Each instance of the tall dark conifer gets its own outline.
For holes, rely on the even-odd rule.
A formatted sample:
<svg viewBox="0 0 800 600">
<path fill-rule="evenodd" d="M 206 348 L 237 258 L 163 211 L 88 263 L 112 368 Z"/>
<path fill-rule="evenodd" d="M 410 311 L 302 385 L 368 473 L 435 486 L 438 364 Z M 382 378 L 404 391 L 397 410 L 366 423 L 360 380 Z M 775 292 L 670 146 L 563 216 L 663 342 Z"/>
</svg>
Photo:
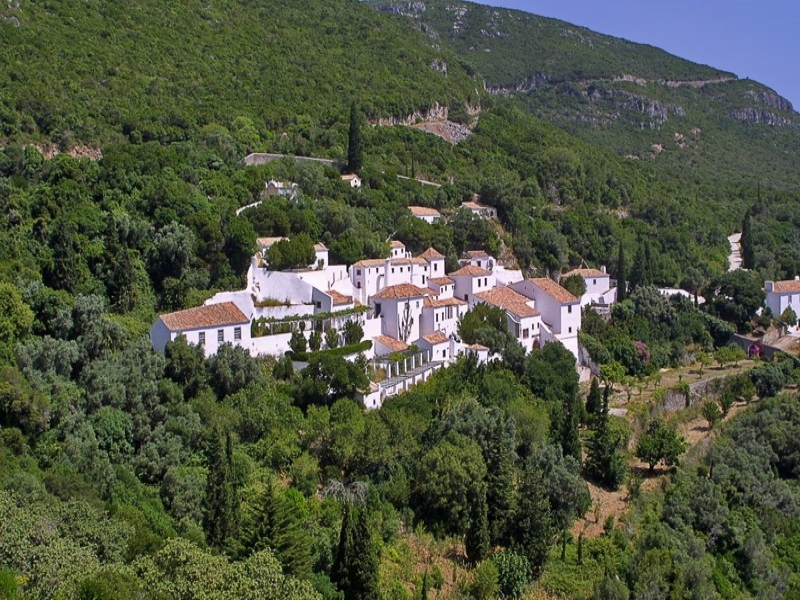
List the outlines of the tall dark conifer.
<svg viewBox="0 0 800 600">
<path fill-rule="evenodd" d="M 379 597 L 378 580 L 378 572 L 380 561 L 378 549 L 374 541 L 367 519 L 366 508 L 358 508 L 346 504 L 339 543 L 331 574 L 332 579 L 348 600 L 372 600 Z"/>
<path fill-rule="evenodd" d="M 752 236 L 751 225 L 751 217 L 752 207 L 746 211 L 742 225 L 742 233 L 740 241 L 741 247 L 742 267 L 746 269 L 752 269 L 755 265 L 755 254 Z"/>
<path fill-rule="evenodd" d="M 235 534 L 238 521 L 238 496 L 233 475 L 232 462 L 233 444 L 230 432 L 225 433 L 216 428 L 212 434 L 207 453 L 208 476 L 207 481 L 205 504 L 204 526 L 208 545 L 218 549 L 224 549 Z"/>
<path fill-rule="evenodd" d="M 487 498 L 486 497 L 486 486 L 482 485 L 480 490 L 476 495 L 471 506 L 470 523 L 466 536 L 465 543 L 467 557 L 473 564 L 477 564 L 488 556 L 490 545 Z"/>
<path fill-rule="evenodd" d="M 351 173 L 358 173 L 362 167 L 363 155 L 360 116 L 355 101 L 351 104 L 350 113 L 348 139 L 347 170 Z"/>
<path fill-rule="evenodd" d="M 620 302 L 627 298 L 627 267 L 623 244 L 620 239 L 618 250 L 617 271 L 616 275 L 617 283 L 617 301 Z"/>
</svg>

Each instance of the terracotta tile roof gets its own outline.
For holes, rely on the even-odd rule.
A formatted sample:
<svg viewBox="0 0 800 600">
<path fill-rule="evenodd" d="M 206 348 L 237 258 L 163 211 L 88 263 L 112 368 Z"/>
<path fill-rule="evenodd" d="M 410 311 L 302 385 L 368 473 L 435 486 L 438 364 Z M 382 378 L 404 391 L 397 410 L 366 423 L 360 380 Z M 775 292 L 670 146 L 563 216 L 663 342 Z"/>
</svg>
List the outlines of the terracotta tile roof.
<svg viewBox="0 0 800 600">
<path fill-rule="evenodd" d="M 380 335 L 372 338 L 377 342 L 387 347 L 393 352 L 401 352 L 409 348 L 408 344 L 400 340 L 384 335 Z"/>
<path fill-rule="evenodd" d="M 344 174 L 340 176 L 340 179 L 344 181 L 349 181 L 354 180 L 359 178 L 357 174 Z"/>
<path fill-rule="evenodd" d="M 402 299 L 425 296 L 428 292 L 427 287 L 426 289 L 420 288 L 411 284 L 405 283 L 403 284 L 393 285 L 385 287 L 379 292 L 371 297 L 374 299 Z"/>
<path fill-rule="evenodd" d="M 405 248 L 405 244 L 399 241 L 395 240 L 391 241 L 390 246 L 393 248 Z"/>
<path fill-rule="evenodd" d="M 439 286 L 446 285 L 453 285 L 454 281 L 450 277 L 446 277 L 429 278 L 429 283 L 434 284 Z"/>
<path fill-rule="evenodd" d="M 465 257 L 470 259 L 475 258 L 490 258 L 490 255 L 486 251 L 482 250 L 477 250 L 473 251 L 466 251 L 464 254 Z"/>
<path fill-rule="evenodd" d="M 335 290 L 329 290 L 324 292 L 331 297 L 333 301 L 334 306 L 353 303 L 353 299 L 352 296 L 347 296 Z"/>
<path fill-rule="evenodd" d="M 432 247 L 430 247 L 418 256 L 427 260 L 435 260 L 444 259 L 445 256 Z"/>
<path fill-rule="evenodd" d="M 439 212 L 432 208 L 417 206 L 408 206 L 409 209 L 414 216 L 422 217 L 423 216 L 430 216 L 434 217 L 441 216 Z"/>
<path fill-rule="evenodd" d="M 530 300 L 524 296 L 505 286 L 500 286 L 486 292 L 474 294 L 480 299 L 487 303 L 501 308 L 521 318 L 535 316 L 541 313 L 527 304 Z"/>
<path fill-rule="evenodd" d="M 260 237 L 256 239 L 257 245 L 261 248 L 268 248 L 270 247 L 279 241 L 288 240 L 288 238 L 284 237 Z"/>
<path fill-rule="evenodd" d="M 411 263 L 421 265 L 428 266 L 428 262 L 425 258 L 421 257 L 414 257 L 410 259 L 406 259 Z"/>
<path fill-rule="evenodd" d="M 374 267 L 381 267 L 385 265 L 386 259 L 365 259 L 357 262 L 352 266 L 369 268 Z"/>
<path fill-rule="evenodd" d="M 491 272 L 482 268 L 473 265 L 469 265 L 449 274 L 449 277 L 464 276 L 470 276 L 474 277 L 479 276 L 486 276 L 491 275 Z"/>
<path fill-rule="evenodd" d="M 469 209 L 474 211 L 477 210 L 479 211 L 484 210 L 491 210 L 492 207 L 475 202 L 469 201 L 471 202 L 463 202 L 461 206 Z"/>
<path fill-rule="evenodd" d="M 580 301 L 577 298 L 564 288 L 551 279 L 547 278 L 534 278 L 529 280 L 545 293 L 560 303 L 565 304 L 576 303 Z"/>
<path fill-rule="evenodd" d="M 473 344 L 466 347 L 467 350 L 480 351 L 485 351 L 489 350 L 489 348 L 480 344 Z"/>
<path fill-rule="evenodd" d="M 464 306 L 468 303 L 458 298 L 448 298 L 442 299 L 426 296 L 423 300 L 423 308 L 438 308 L 448 306 Z"/>
<path fill-rule="evenodd" d="M 774 281 L 773 291 L 777 293 L 800 293 L 800 280 L 786 280 L 782 281 Z"/>
<path fill-rule="evenodd" d="M 320 243 L 316 243 L 315 245 L 314 243 L 314 250 L 317 251 L 323 251 L 328 250 L 326 246 L 324 244 Z"/>
<path fill-rule="evenodd" d="M 237 324 L 249 324 L 249 319 L 232 301 L 216 304 L 206 305 L 166 314 L 160 315 L 161 319 L 170 331 L 176 331 L 207 328 Z"/>
<path fill-rule="evenodd" d="M 444 343 L 449 341 L 447 335 L 440 331 L 438 331 L 422 336 L 422 339 L 429 343 L 434 344 Z"/>
<path fill-rule="evenodd" d="M 578 268 L 570 271 L 561 275 L 562 280 L 573 275 L 579 275 L 585 278 L 588 277 L 610 277 L 609 274 L 597 269 L 589 268 Z"/>
</svg>

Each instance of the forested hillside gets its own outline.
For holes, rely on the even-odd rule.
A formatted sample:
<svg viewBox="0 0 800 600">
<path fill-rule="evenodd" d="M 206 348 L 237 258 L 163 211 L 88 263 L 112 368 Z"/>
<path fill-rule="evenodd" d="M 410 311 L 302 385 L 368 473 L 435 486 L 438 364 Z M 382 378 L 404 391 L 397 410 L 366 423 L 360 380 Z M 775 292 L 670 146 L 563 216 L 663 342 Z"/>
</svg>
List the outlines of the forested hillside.
<svg viewBox="0 0 800 600">
<path fill-rule="evenodd" d="M 797 190 L 796 158 L 800 152 L 800 118 L 789 102 L 756 81 L 738 79 L 736 75 L 681 59 L 654 47 L 604 35 L 565 22 L 516 11 L 463 2 L 436 0 L 424 2 L 385 2 L 373 1 L 379 11 L 394 15 L 399 22 L 414 23 L 445 48 L 450 47 L 492 96 L 512 96 L 536 115 L 593 144 L 637 160 L 651 161 L 660 172 L 689 186 L 695 178 L 723 179 L 752 185 L 757 178 L 769 186 Z"/>
<path fill-rule="evenodd" d="M 692 400 L 686 378 L 742 359 L 727 343 L 732 333 L 771 326 L 770 315 L 758 315 L 764 278 L 790 278 L 800 272 L 796 115 L 782 104 L 768 109 L 787 123 L 742 122 L 730 113 L 776 102 L 760 84 L 736 80 L 700 87 L 664 85 L 660 79 L 726 79 L 731 75 L 555 21 L 468 5 L 462 16 L 437 2 L 403 16 L 354 0 L 294 1 L 79 2 L 18 0 L 0 6 L 0 426 L 0 598 L 351 598 L 634 597 L 796 597 L 799 592 L 796 432 L 797 396 L 768 400 L 799 378 L 791 357 L 717 371 L 720 388 L 704 397 L 712 430 L 685 458 L 676 425 L 701 413 L 700 404 L 672 416 L 663 411 L 666 395 Z M 212 358 L 180 339 L 155 353 L 146 334 L 157 314 L 199 305 L 217 291 L 242 289 L 257 236 L 301 236 L 327 244 L 334 265 L 387 256 L 389 239 L 401 240 L 415 255 L 432 246 L 453 266 L 465 251 L 484 249 L 530 275 L 553 276 L 586 262 L 628 280 L 630 296 L 606 318 L 585 314 L 580 340 L 602 375 L 590 390 L 580 388 L 572 354 L 556 343 L 526 355 L 497 309 L 474 311 L 461 324 L 462 339 L 489 347 L 499 359 L 485 367 L 465 359 L 372 412 L 354 400 L 375 368 L 322 352 L 296 373 L 288 357 L 255 358 L 228 345 Z M 350 189 L 335 168 L 287 159 L 245 168 L 242 158 L 254 150 L 346 160 L 350 130 L 360 132 L 363 188 Z M 617 494 L 628 489 L 625 512 L 592 537 L 581 530 L 601 513 L 586 482 Z M 728 237 L 749 214 L 754 269 L 727 274 Z M 457 145 L 408 125 L 376 126 L 446 118 L 469 132 Z M 237 215 L 237 208 L 258 202 L 269 179 L 298 183 L 296 199 L 277 196 Z M 499 212 L 492 222 L 455 209 L 475 195 Z M 432 226 L 409 215 L 408 205 L 435 207 L 449 220 Z M 705 306 L 659 295 L 660 284 L 707 296 Z M 650 100 L 665 108 L 667 118 L 651 127 Z M 470 51 L 475 35 L 502 46 Z M 609 414 L 610 404 L 629 408 L 627 419 Z M 628 74 L 648 81 L 612 81 Z M 397 175 L 434 181 L 436 188 Z M 662 373 L 677 381 L 661 387 Z"/>
</svg>

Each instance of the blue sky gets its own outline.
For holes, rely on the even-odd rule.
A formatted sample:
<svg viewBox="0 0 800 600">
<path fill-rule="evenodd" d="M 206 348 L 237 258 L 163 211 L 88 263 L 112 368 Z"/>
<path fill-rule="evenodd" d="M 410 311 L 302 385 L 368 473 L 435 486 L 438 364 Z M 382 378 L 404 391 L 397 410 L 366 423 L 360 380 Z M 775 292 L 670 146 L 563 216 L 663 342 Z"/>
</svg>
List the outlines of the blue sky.
<svg viewBox="0 0 800 600">
<path fill-rule="evenodd" d="M 686 59 L 734 73 L 741 78 L 749 77 L 771 88 L 792 102 L 795 110 L 800 111 L 800 0 L 762 0 L 758 2 L 738 0 L 672 0 L 668 2 L 647 2 L 633 0 L 477 0 L 482 4 L 512 8 L 581 25 L 601 33 L 655 46 Z"/>
</svg>

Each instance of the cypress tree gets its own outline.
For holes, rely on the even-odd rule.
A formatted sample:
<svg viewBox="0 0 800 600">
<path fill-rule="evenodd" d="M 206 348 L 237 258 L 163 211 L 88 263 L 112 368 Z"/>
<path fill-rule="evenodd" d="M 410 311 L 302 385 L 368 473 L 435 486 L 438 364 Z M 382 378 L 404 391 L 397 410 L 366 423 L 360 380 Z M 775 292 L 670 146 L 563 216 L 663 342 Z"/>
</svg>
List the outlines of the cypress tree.
<svg viewBox="0 0 800 600">
<path fill-rule="evenodd" d="M 587 458 L 585 466 L 585 471 L 588 476 L 598 482 L 612 489 L 617 489 L 622 482 L 626 471 L 624 459 L 619 449 L 620 441 L 609 427 L 609 406 L 610 386 L 606 386 L 602 398 L 599 410 L 594 420 L 594 432 L 587 445 Z"/>
<path fill-rule="evenodd" d="M 360 116 L 355 101 L 351 103 L 348 139 L 347 170 L 351 173 L 358 173 L 362 167 L 363 155 Z"/>
<path fill-rule="evenodd" d="M 594 377 L 592 380 L 590 390 L 586 402 L 586 411 L 590 420 L 591 420 L 600 413 L 602 406 L 602 393 L 600 389 L 598 377 Z"/>
<path fill-rule="evenodd" d="M 751 215 L 752 207 L 746 211 L 742 225 L 742 233 L 740 241 L 741 247 L 742 267 L 746 269 L 750 269 L 754 268 L 755 262 L 755 255 L 752 236 L 751 225 Z"/>
<path fill-rule="evenodd" d="M 467 557 L 474 564 L 476 564 L 484 559 L 488 555 L 490 547 L 488 516 L 488 510 L 485 485 L 480 487 L 483 488 L 479 491 L 471 507 L 470 524 L 466 536 L 465 542 Z"/>
<path fill-rule="evenodd" d="M 204 527 L 208 544 L 218 549 L 223 549 L 235 533 L 238 517 L 238 497 L 236 487 L 233 479 L 232 460 L 232 438 L 230 432 L 224 433 L 218 429 L 214 429 L 207 452 L 208 473 L 205 504 Z"/>
<path fill-rule="evenodd" d="M 616 275 L 617 281 L 617 301 L 620 302 L 627 298 L 627 285 L 626 274 L 627 268 L 626 259 L 622 242 L 620 240 L 618 250 L 617 271 Z"/>
<path fill-rule="evenodd" d="M 547 486 L 543 474 L 533 460 L 529 459 L 526 464 L 520 489 L 520 497 L 517 516 L 510 529 L 511 546 L 514 551 L 525 556 L 528 560 L 535 576 L 539 574 L 547 559 L 554 536 L 557 531 L 548 496 Z"/>
<path fill-rule="evenodd" d="M 339 543 L 331 575 L 332 579 L 348 599 L 359 600 L 372 600 L 379 597 L 378 580 L 378 572 L 380 560 L 378 549 L 375 543 L 367 520 L 366 509 L 358 509 L 348 505 L 345 509 Z"/>
</svg>

